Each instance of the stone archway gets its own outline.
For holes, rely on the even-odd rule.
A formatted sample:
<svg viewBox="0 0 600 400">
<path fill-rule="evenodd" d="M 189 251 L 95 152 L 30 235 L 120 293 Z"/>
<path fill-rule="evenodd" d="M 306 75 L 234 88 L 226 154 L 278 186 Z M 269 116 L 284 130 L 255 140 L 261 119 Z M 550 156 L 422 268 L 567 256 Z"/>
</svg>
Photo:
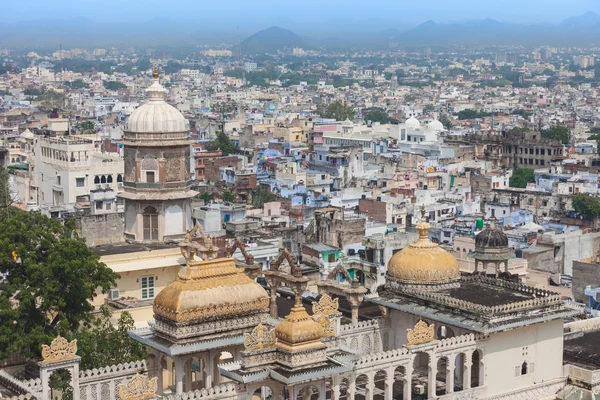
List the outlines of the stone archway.
<svg viewBox="0 0 600 400">
<path fill-rule="evenodd" d="M 387 374 L 385 370 L 380 370 L 375 373 L 374 377 L 373 388 L 373 400 L 386 400 L 387 378 Z"/>
<path fill-rule="evenodd" d="M 393 387 L 392 391 L 393 399 L 400 400 L 404 399 L 404 394 L 407 389 L 406 374 L 406 370 L 404 366 L 398 366 L 394 371 L 393 383 Z"/>
<path fill-rule="evenodd" d="M 356 390 L 355 391 L 355 400 L 365 400 L 369 398 L 369 377 L 365 374 L 361 374 L 356 378 L 355 385 Z"/>
</svg>

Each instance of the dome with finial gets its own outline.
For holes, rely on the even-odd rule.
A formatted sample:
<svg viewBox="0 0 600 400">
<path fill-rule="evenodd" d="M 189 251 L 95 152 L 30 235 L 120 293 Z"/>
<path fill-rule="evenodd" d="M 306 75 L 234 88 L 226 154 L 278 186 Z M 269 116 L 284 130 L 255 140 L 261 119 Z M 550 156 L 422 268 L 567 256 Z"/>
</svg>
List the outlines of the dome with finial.
<svg viewBox="0 0 600 400">
<path fill-rule="evenodd" d="M 435 119 L 434 119 L 428 124 L 428 128 L 437 132 L 441 132 L 445 130 L 444 126 L 439 120 Z"/>
<path fill-rule="evenodd" d="M 158 68 L 154 67 L 153 72 L 154 83 L 145 90 L 148 96 L 147 102 L 133 111 L 128 120 L 124 131 L 135 133 L 167 133 L 184 132 L 189 131 L 189 124 L 181 112 L 166 102 L 165 98 L 167 91 L 159 82 Z"/>
<path fill-rule="evenodd" d="M 421 212 L 421 221 L 416 227 L 419 232 L 419 239 L 394 255 L 390 260 L 388 264 L 388 277 L 395 280 L 406 281 L 410 283 L 436 283 L 454 280 L 460 277 L 460 272 L 457 260 L 452 254 L 443 249 L 437 244 L 430 241 L 428 237 L 430 226 L 425 220 L 425 209 L 423 205 Z"/>
<path fill-rule="evenodd" d="M 476 237 L 475 241 L 476 247 L 481 248 L 508 248 L 508 239 L 507 235 L 492 222 L 489 227 L 480 232 Z"/>
<path fill-rule="evenodd" d="M 301 304 L 297 304 L 291 309 L 290 314 L 285 317 L 284 321 L 279 323 L 275 328 L 275 334 L 278 341 L 277 346 L 287 351 L 298 350 L 303 350 L 309 347 L 322 346 L 321 338 L 326 334 L 323 326 L 317 322 L 307 313 L 305 308 Z"/>
<path fill-rule="evenodd" d="M 406 120 L 405 124 L 408 129 L 420 129 L 421 127 L 421 125 L 418 119 L 413 116 Z"/>
</svg>

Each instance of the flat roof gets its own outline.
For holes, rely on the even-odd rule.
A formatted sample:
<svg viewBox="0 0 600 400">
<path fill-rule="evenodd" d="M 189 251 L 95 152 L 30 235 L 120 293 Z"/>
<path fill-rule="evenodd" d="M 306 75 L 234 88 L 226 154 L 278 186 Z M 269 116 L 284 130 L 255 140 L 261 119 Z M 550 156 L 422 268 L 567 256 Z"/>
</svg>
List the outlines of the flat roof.
<svg viewBox="0 0 600 400">
<path fill-rule="evenodd" d="M 563 358 L 565 363 L 580 366 L 589 369 L 600 369 L 600 330 L 585 332 L 582 334 L 576 334 L 571 338 L 566 337 L 563 348 Z"/>
<path fill-rule="evenodd" d="M 155 243 L 150 244 L 138 243 L 124 243 L 122 244 L 116 244 L 96 246 L 90 248 L 92 252 L 99 256 L 115 255 L 120 254 L 125 254 L 137 252 L 160 250 L 174 248 L 178 247 L 178 244 Z"/>
</svg>

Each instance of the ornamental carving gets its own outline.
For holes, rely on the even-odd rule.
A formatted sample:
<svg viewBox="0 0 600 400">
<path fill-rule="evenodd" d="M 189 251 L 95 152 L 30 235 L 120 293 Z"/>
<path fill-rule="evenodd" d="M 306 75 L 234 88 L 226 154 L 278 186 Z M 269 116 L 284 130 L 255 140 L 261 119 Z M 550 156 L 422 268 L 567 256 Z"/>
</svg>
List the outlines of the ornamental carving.
<svg viewBox="0 0 600 400">
<path fill-rule="evenodd" d="M 434 330 L 434 324 L 428 325 L 424 320 L 419 320 L 413 329 L 407 329 L 407 346 L 411 346 L 430 342 L 434 340 L 435 331 Z"/>
<path fill-rule="evenodd" d="M 318 314 L 327 316 L 337 314 L 339 305 L 339 298 L 332 299 L 328 294 L 323 294 L 318 302 L 313 302 L 312 305 L 313 314 L 317 315 Z"/>
<path fill-rule="evenodd" d="M 244 345 L 246 350 L 250 351 L 262 349 L 271 347 L 275 344 L 276 338 L 275 333 L 275 329 L 270 330 L 261 323 L 254 328 L 250 334 L 244 334 Z"/>
<path fill-rule="evenodd" d="M 64 360 L 72 359 L 76 357 L 77 347 L 77 340 L 69 341 L 63 337 L 58 336 L 52 341 L 50 346 L 42 345 L 42 357 L 45 362 L 54 362 Z"/>
<path fill-rule="evenodd" d="M 334 335 L 335 331 L 335 320 L 331 319 L 331 320 L 327 317 L 323 315 L 321 315 L 317 320 L 317 321 L 323 328 L 326 336 L 330 336 Z"/>
<path fill-rule="evenodd" d="M 150 378 L 137 374 L 126 384 L 118 384 L 118 398 L 121 400 L 145 400 L 154 398 L 156 395 L 158 377 Z"/>
</svg>

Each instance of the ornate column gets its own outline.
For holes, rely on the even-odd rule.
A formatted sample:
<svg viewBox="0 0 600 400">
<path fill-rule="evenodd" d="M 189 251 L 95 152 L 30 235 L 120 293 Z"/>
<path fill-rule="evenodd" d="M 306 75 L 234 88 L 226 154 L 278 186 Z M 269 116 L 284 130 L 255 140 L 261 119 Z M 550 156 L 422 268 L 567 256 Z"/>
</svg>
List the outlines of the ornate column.
<svg viewBox="0 0 600 400">
<path fill-rule="evenodd" d="M 347 400 L 353 400 L 355 399 L 356 391 L 355 376 L 353 375 L 348 378 L 348 381 Z"/>
<path fill-rule="evenodd" d="M 208 352 L 203 354 L 203 360 L 205 372 L 205 388 L 208 389 L 212 387 L 212 361 L 210 352 Z"/>
<path fill-rule="evenodd" d="M 413 364 L 413 360 L 411 359 L 408 366 L 406 366 L 405 371 L 405 383 L 403 386 L 403 400 L 411 400 L 412 392 L 412 380 Z"/>
<path fill-rule="evenodd" d="M 374 382 L 375 372 L 372 371 L 367 374 L 368 381 L 366 386 L 367 392 L 366 396 L 366 400 L 373 400 L 373 394 L 375 386 Z"/>
<path fill-rule="evenodd" d="M 437 360 L 434 354 L 429 354 L 428 378 L 427 391 L 428 399 L 432 399 L 436 397 L 437 381 Z"/>
<path fill-rule="evenodd" d="M 448 358 L 446 372 L 446 394 L 453 393 L 454 391 L 454 382 L 455 362 L 456 355 L 449 355 Z"/>
<path fill-rule="evenodd" d="M 335 374 L 332 378 L 332 400 L 339 400 L 340 394 L 340 383 L 341 379 L 339 375 Z"/>
<path fill-rule="evenodd" d="M 174 362 L 175 360 L 175 382 L 176 394 L 180 396 L 183 392 L 183 385 L 185 365 L 185 360 L 180 357 L 175 357 Z"/>
<path fill-rule="evenodd" d="M 193 358 L 191 357 L 186 360 L 185 365 L 185 391 L 188 392 L 192 390 L 192 364 Z"/>
<path fill-rule="evenodd" d="M 464 362 L 463 384 L 463 390 L 470 389 L 471 387 L 471 378 L 472 356 L 472 351 L 468 351 L 464 353 L 465 363 Z"/>
<path fill-rule="evenodd" d="M 387 369 L 386 378 L 385 392 L 384 399 L 386 400 L 393 400 L 393 392 L 394 376 L 395 368 L 391 367 Z"/>
</svg>

